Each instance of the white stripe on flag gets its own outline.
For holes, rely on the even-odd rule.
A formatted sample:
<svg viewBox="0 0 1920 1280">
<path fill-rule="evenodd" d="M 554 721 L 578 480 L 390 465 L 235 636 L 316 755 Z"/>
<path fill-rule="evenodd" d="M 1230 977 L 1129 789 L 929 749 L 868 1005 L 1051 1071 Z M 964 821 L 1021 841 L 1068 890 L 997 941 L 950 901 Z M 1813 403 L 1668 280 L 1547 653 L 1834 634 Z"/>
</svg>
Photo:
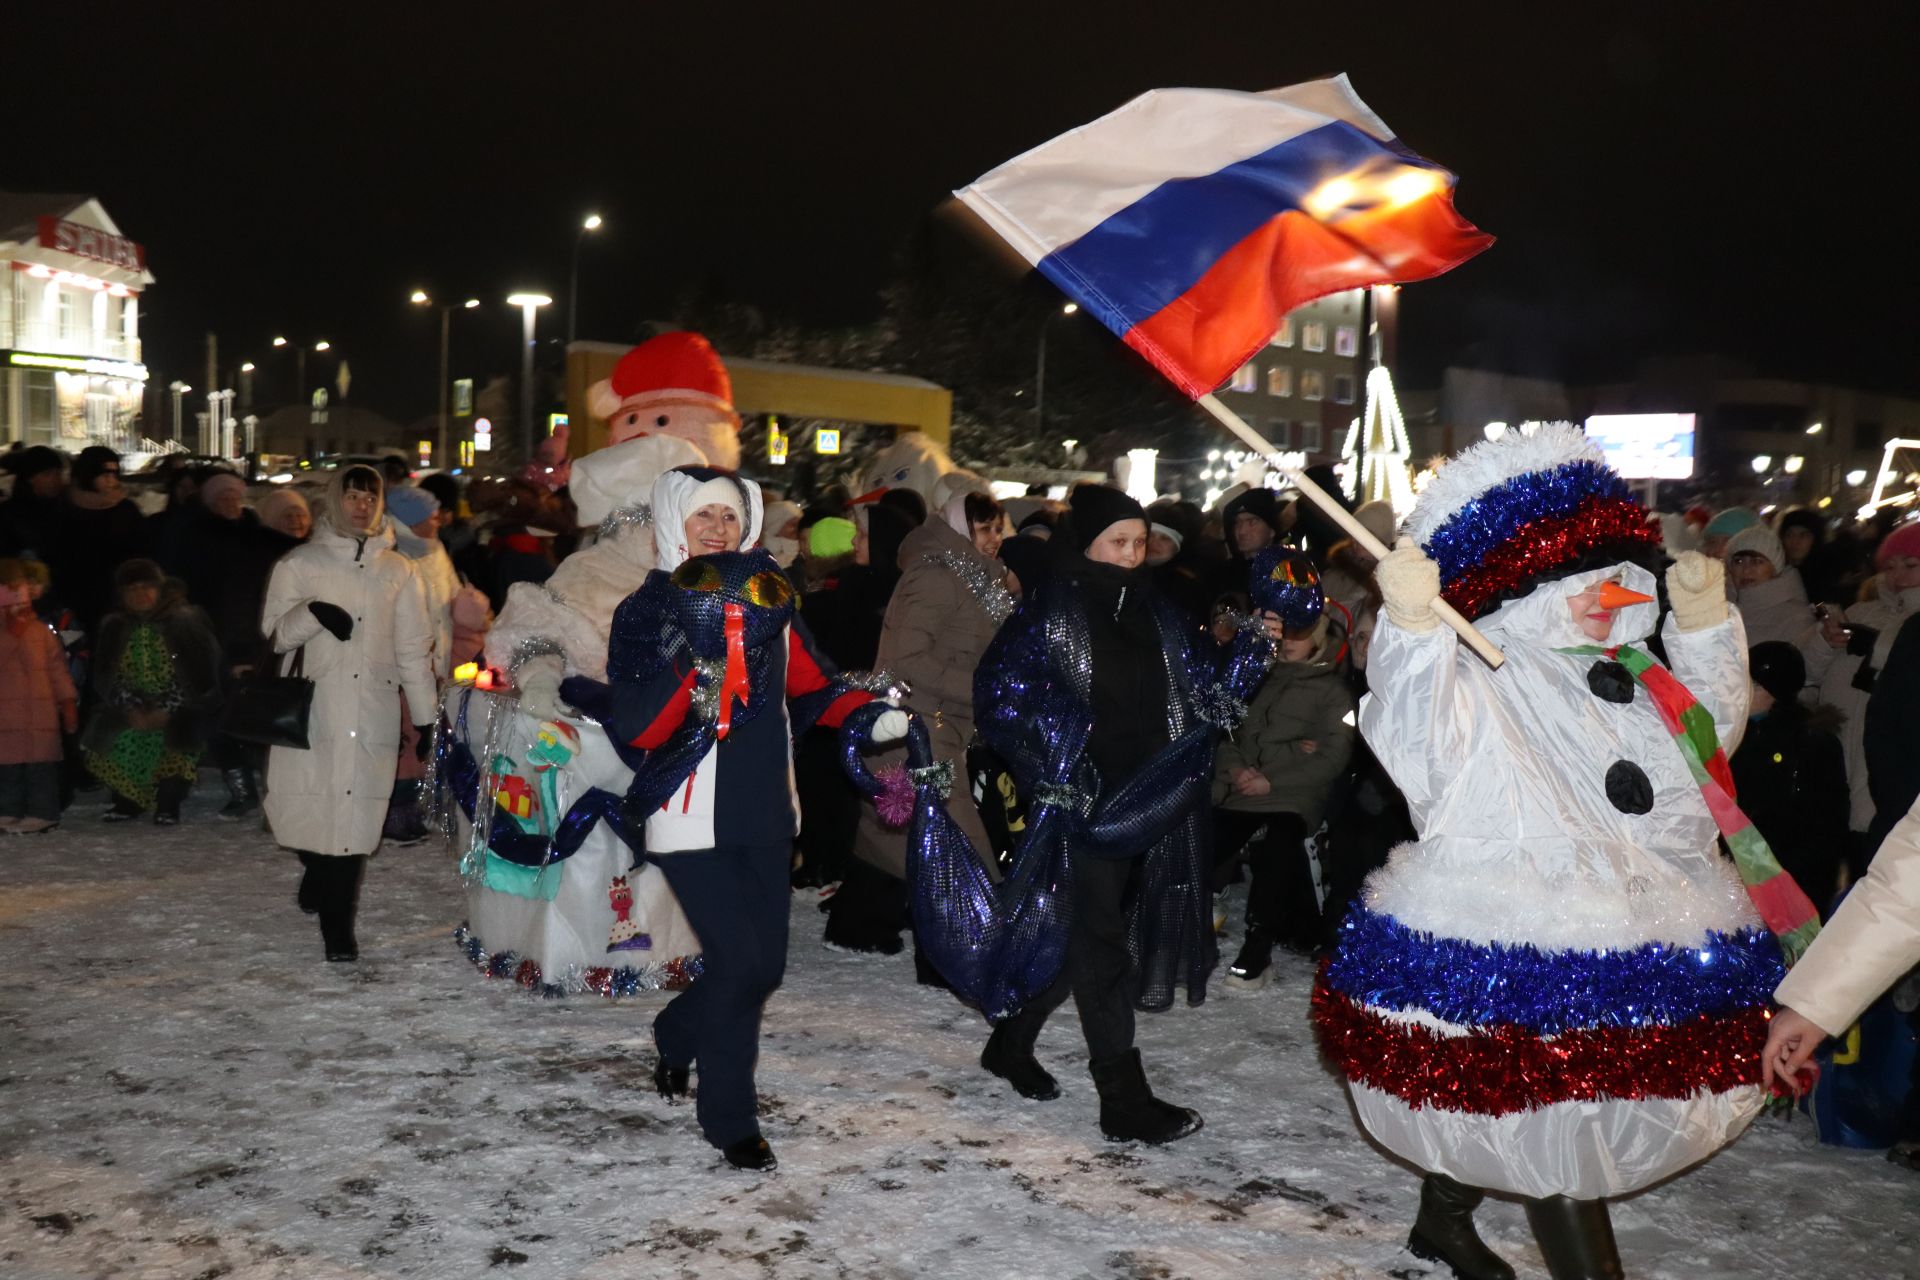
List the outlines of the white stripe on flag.
<svg viewBox="0 0 1920 1280">
<path fill-rule="evenodd" d="M 1211 174 L 1338 119 L 1386 142 L 1393 133 L 1354 93 L 1345 74 L 1261 93 L 1185 88 L 1151 90 L 1110 113 L 1047 142 L 994 169 L 955 194 L 1032 263 L 1069 244 L 1169 180 Z"/>
</svg>

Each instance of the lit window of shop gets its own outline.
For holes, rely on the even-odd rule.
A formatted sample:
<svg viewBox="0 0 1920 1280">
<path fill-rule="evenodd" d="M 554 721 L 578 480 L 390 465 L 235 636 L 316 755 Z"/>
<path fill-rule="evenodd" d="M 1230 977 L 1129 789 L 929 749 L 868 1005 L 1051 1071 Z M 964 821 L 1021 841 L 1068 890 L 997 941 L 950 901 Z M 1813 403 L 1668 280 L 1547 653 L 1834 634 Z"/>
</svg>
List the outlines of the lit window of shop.
<svg viewBox="0 0 1920 1280">
<path fill-rule="evenodd" d="M 73 292 L 54 285 L 53 289 L 55 298 L 56 318 L 56 334 L 61 341 L 72 341 L 80 336 L 80 328 L 78 300 Z"/>
<path fill-rule="evenodd" d="M 1322 322 L 1308 322 L 1301 327 L 1301 345 L 1304 350 L 1311 352 L 1320 352 L 1326 350 L 1326 325 Z"/>
<path fill-rule="evenodd" d="M 1273 365 L 1267 371 L 1267 391 L 1270 396 L 1287 397 L 1292 395 L 1292 371 L 1289 365 Z"/>
<path fill-rule="evenodd" d="M 1320 370 L 1302 370 L 1300 377 L 1300 392 L 1303 398 L 1310 401 L 1322 401 L 1325 397 L 1325 376 Z"/>
<path fill-rule="evenodd" d="M 1352 404 L 1355 400 L 1355 380 L 1352 375 L 1336 374 L 1333 380 L 1333 398 L 1336 403 L 1345 404 Z"/>
<path fill-rule="evenodd" d="M 1292 317 L 1284 317 L 1281 322 L 1280 327 L 1269 341 L 1272 346 L 1284 348 L 1291 348 L 1295 342 Z"/>
<path fill-rule="evenodd" d="M 1254 392 L 1257 388 L 1258 373 L 1253 363 L 1248 363 L 1237 369 L 1232 376 L 1229 389 L 1235 392 Z"/>
<path fill-rule="evenodd" d="M 1352 357 L 1357 353 L 1357 329 L 1352 326 L 1338 326 L 1335 331 L 1334 349 L 1337 356 Z"/>
<path fill-rule="evenodd" d="M 1310 453 L 1319 452 L 1322 448 L 1322 437 L 1323 433 L 1321 424 L 1314 422 L 1302 422 L 1299 427 L 1299 435 L 1296 446 L 1299 451 Z"/>
</svg>

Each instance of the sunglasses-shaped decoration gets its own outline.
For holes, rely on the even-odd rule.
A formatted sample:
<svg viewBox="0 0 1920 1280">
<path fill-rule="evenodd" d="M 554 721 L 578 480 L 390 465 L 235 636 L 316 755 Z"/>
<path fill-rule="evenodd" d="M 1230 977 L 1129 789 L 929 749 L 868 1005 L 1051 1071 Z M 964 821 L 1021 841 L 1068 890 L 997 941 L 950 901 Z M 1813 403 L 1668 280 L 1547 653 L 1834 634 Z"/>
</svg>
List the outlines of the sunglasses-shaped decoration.
<svg viewBox="0 0 1920 1280">
<path fill-rule="evenodd" d="M 794 601 L 795 592 L 789 579 L 781 572 L 764 570 L 752 574 L 740 588 L 739 597 L 758 608 L 783 609 Z M 683 590 L 711 593 L 727 591 L 725 576 L 713 562 L 704 558 L 696 558 L 687 561 L 672 572 L 671 579 L 674 585 Z"/>
<path fill-rule="evenodd" d="M 1304 588 L 1320 586 L 1320 579 L 1311 562 L 1299 557 L 1287 556 L 1280 559 L 1273 567 L 1268 580 L 1281 585 Z"/>
</svg>

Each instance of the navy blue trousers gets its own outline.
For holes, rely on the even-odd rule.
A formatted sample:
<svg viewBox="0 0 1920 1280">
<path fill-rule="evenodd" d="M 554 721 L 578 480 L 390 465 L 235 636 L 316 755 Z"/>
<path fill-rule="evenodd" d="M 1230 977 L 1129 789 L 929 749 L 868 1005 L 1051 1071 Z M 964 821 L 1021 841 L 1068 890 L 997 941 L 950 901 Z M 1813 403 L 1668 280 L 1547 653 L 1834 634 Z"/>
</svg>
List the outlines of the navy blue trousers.
<svg viewBox="0 0 1920 1280">
<path fill-rule="evenodd" d="M 658 863 L 702 945 L 704 972 L 661 1011 L 654 1023 L 655 1042 L 663 1059 L 673 1066 L 695 1066 L 699 1077 L 695 1112 L 703 1134 L 715 1147 L 724 1147 L 759 1134 L 754 1078 L 763 1005 L 783 979 L 788 944 L 791 840 L 768 844 L 738 845 L 660 855 Z"/>
</svg>

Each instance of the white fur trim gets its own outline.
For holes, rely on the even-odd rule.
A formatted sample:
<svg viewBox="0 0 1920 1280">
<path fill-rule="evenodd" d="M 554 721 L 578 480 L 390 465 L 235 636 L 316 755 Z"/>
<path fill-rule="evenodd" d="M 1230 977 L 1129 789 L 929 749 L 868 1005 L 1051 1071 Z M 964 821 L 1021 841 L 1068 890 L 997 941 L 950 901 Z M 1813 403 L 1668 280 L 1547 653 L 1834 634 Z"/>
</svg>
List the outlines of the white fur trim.
<svg viewBox="0 0 1920 1280">
<path fill-rule="evenodd" d="M 610 378 L 593 383 L 589 390 L 589 408 L 592 415 L 602 420 L 610 419 L 619 409 L 622 403 L 622 398 L 614 392 Z"/>
<path fill-rule="evenodd" d="M 1474 444 L 1442 466 L 1420 496 L 1407 520 L 1407 533 L 1423 545 L 1446 520 L 1473 498 L 1516 476 L 1579 461 L 1605 461 L 1601 449 L 1578 428 L 1568 423 L 1543 424 L 1531 437 L 1512 430 L 1497 440 Z"/>
</svg>

